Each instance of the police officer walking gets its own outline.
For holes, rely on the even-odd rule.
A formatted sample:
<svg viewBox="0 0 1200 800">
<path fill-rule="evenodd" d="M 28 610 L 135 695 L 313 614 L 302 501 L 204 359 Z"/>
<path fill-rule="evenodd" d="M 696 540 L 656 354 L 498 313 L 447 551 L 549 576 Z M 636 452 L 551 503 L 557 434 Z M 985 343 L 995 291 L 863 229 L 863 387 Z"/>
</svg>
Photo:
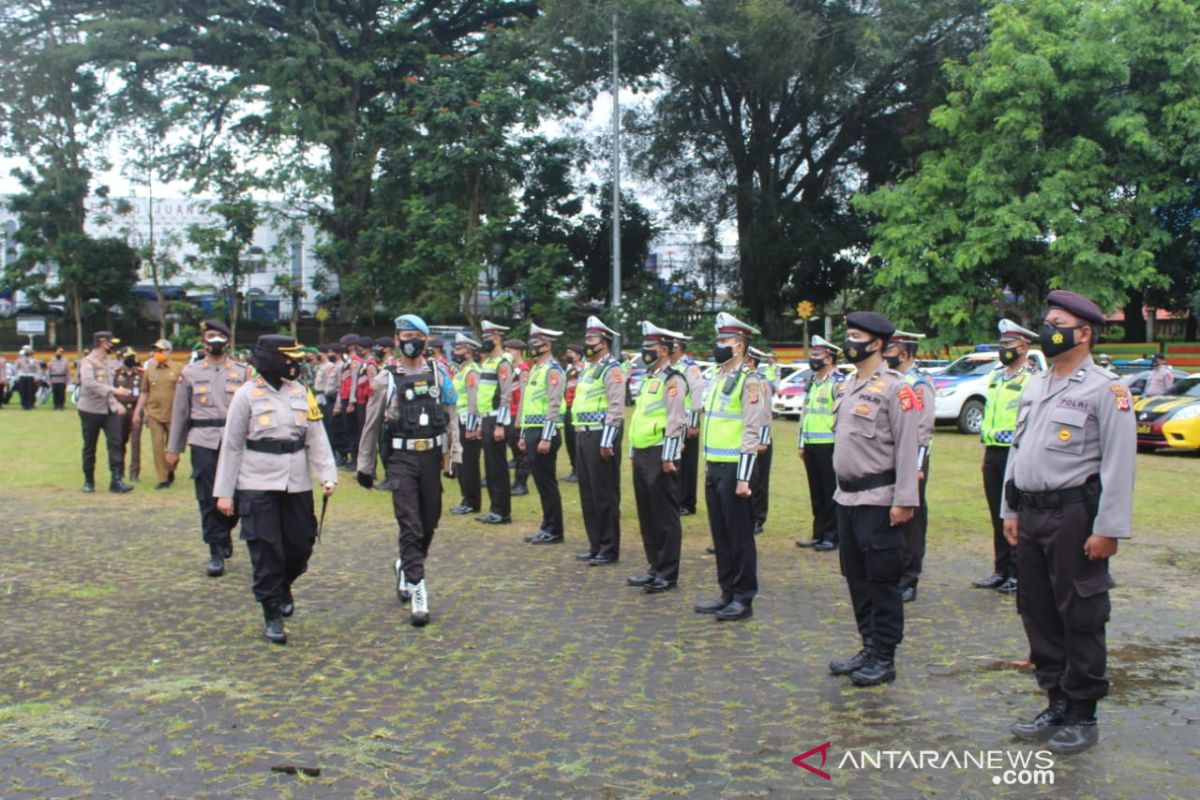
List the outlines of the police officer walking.
<svg viewBox="0 0 1200 800">
<path fill-rule="evenodd" d="M 556 458 L 561 442 L 558 432 L 565 389 L 565 372 L 553 358 L 552 344 L 563 332 L 544 328 L 531 323 L 529 349 L 534 358 L 531 368 L 522 378 L 520 407 L 521 437 L 518 447 L 527 459 L 528 468 L 537 488 L 542 509 L 542 520 L 537 533 L 525 538 L 528 543 L 540 545 L 562 543 L 564 539 L 564 527 L 561 498 L 556 471 Z"/>
<path fill-rule="evenodd" d="M 705 380 L 696 360 L 686 353 L 688 337 L 680 333 L 673 341 L 671 361 L 674 368 L 685 376 L 688 386 L 688 390 L 684 405 L 687 416 L 686 436 L 679 466 L 681 492 L 680 515 L 685 516 L 695 515 L 697 506 L 697 485 L 700 454 L 699 430 L 705 392 Z"/>
<path fill-rule="evenodd" d="M 123 481 L 123 467 L 122 419 L 125 409 L 122 402 L 132 394 L 129 389 L 115 387 L 115 367 L 108 356 L 119 342 L 110 331 L 98 331 L 93 334 L 94 348 L 80 363 L 78 373 L 80 384 L 80 395 L 77 407 L 80 419 L 83 439 L 82 466 L 85 479 L 83 491 L 89 493 L 95 490 L 94 474 L 96 447 L 100 431 L 104 431 L 111 475 L 110 491 L 116 493 L 130 492 L 135 488 Z"/>
<path fill-rule="evenodd" d="M 236 392 L 248 379 L 247 367 L 229 358 L 230 330 L 221 320 L 206 320 L 200 326 L 204 357 L 184 367 L 180 374 L 173 399 L 166 458 L 168 470 L 174 473 L 185 445 L 189 446 L 195 492 L 200 513 L 203 541 L 208 546 L 210 558 L 205 570 L 211 578 L 224 575 L 224 561 L 232 555 L 232 531 L 237 518 L 217 511 L 213 487 L 228 407 Z"/>
<path fill-rule="evenodd" d="M 1055 290 L 1047 296 L 1048 311 L 1038 340 L 1053 369 L 1029 378 L 1020 400 L 1015 430 L 1006 469 L 1002 510 L 1005 537 L 1017 550 L 1019 584 L 1016 603 L 1028 638 L 1038 686 L 1048 693 L 1049 706 L 1030 722 L 1013 724 L 1009 730 L 1019 739 L 1044 742 L 1045 749 L 1062 754 L 1082 751 L 1098 742 L 1097 704 L 1107 693 L 1105 626 L 1112 611 L 1108 591 L 1116 585 L 1109 574 L 1109 559 L 1117 553 L 1118 541 L 1132 536 L 1132 499 L 1136 462 L 1136 429 L 1130 394 L 1117 375 L 1094 364 L 1090 354 L 1105 316 L 1092 301 L 1071 291 Z"/>
<path fill-rule="evenodd" d="M 449 509 L 453 515 L 462 515 L 476 513 L 480 510 L 482 489 L 480 467 L 483 438 L 482 424 L 483 416 L 478 402 L 481 368 L 477 361 L 480 343 L 464 334 L 458 333 L 454 341 L 452 357 L 457 367 L 453 380 L 457 401 L 459 433 L 462 450 L 462 464 L 458 472 L 458 479 L 462 497 L 460 504 Z"/>
<path fill-rule="evenodd" d="M 641 359 L 646 369 L 630 423 L 630 442 L 632 447 L 633 483 L 640 530 L 648 565 L 646 575 L 627 578 L 628 585 L 641 587 L 648 593 L 660 593 L 674 588 L 678 583 L 681 543 L 679 464 L 686 434 L 685 400 L 688 393 L 687 379 L 671 365 L 670 358 L 676 333 L 644 321 L 642 325 Z"/>
<path fill-rule="evenodd" d="M 714 615 L 720 620 L 739 620 L 751 617 L 753 600 L 757 592 L 757 556 L 754 538 L 754 518 L 750 484 L 760 446 L 770 443 L 770 408 L 762 381 L 755 371 L 746 367 L 744 361 L 750 336 L 758 334 L 758 330 L 725 312 L 719 312 L 715 320 L 716 342 L 713 355 L 717 368 L 709 384 L 704 403 L 705 494 L 716 559 L 720 597 L 695 605 L 695 612 Z"/>
<path fill-rule="evenodd" d="M 900 373 L 913 390 L 920 420 L 918 438 L 918 487 L 920 503 L 913 517 L 905 527 L 905 562 L 900 584 L 903 603 L 916 600 L 918 583 L 922 571 L 926 545 L 928 522 L 928 510 L 926 502 L 926 485 L 929 473 L 931 447 L 935 424 L 936 393 L 933 384 L 915 364 L 919 342 L 925 335 L 896 330 L 884 349 L 884 359 L 889 368 Z"/>
<path fill-rule="evenodd" d="M 583 521 L 589 544 L 589 548 L 576 554 L 576 558 L 596 566 L 611 564 L 618 560 L 620 545 L 620 457 L 625 395 L 624 370 L 610 351 L 618 334 L 595 316 L 589 316 L 586 322 L 584 353 L 588 360 L 580 373 L 570 413 L 574 421 L 576 452 L 575 460 Z"/>
<path fill-rule="evenodd" d="M 1005 594 L 1015 594 L 1018 585 L 1016 553 L 1004 536 L 1001 504 L 1006 466 L 1016 424 L 1020 398 L 1025 387 L 1035 371 L 1033 361 L 1028 358 L 1029 345 L 1038 337 L 1035 333 L 1008 319 L 999 321 L 999 364 L 990 376 L 981 430 L 984 452 L 982 464 L 983 483 L 993 528 L 994 567 L 990 577 L 972 582 L 976 588 L 993 589 Z"/>
<path fill-rule="evenodd" d="M 46 369 L 46 376 L 51 389 L 54 409 L 60 411 L 65 409 L 66 388 L 69 382 L 70 365 L 65 358 L 63 348 L 58 348 L 53 357 L 48 363 Z"/>
<path fill-rule="evenodd" d="M 338 470 L 321 419 L 321 411 L 311 391 L 299 381 L 303 350 L 291 336 L 265 335 L 258 338 L 251 358 L 259 376 L 237 389 L 229 406 L 213 489 L 219 513 L 229 517 L 235 513 L 234 495 L 242 522 L 240 537 L 246 541 L 252 566 L 252 590 L 264 611 L 266 639 L 284 645 L 288 639 L 282 619 L 292 616 L 295 607 L 292 586 L 306 570 L 318 531 L 313 502 L 311 472 L 316 472 L 326 497 L 335 491 Z"/>
<path fill-rule="evenodd" d="M 507 524 L 511 522 L 511 478 L 508 467 L 507 444 L 507 431 L 512 422 L 511 409 L 514 369 L 510 358 L 503 348 L 504 334 L 510 329 L 484 319 L 481 323 L 481 352 L 484 356 L 479 377 L 477 404 L 483 417 L 482 428 L 482 448 L 487 480 L 487 489 L 490 507 L 488 512 L 475 519 L 487 524 Z"/>
<path fill-rule="evenodd" d="M 457 400 L 451 376 L 437 361 L 425 357 L 429 328 L 422 318 L 410 313 L 395 318 L 397 360 L 374 377 L 358 449 L 357 482 L 366 489 L 373 487 L 377 452 L 382 458 L 387 488 L 392 491 L 393 511 L 398 524 L 398 556 L 394 563 L 397 597 L 402 601 L 411 600 L 411 625 L 421 627 L 430 621 L 425 563 L 442 512 L 441 473 L 452 476 L 454 464 L 462 463 L 458 439 Z"/>
<path fill-rule="evenodd" d="M 835 493 L 840 543 L 841 570 L 847 582 L 863 647 L 854 657 L 830 663 L 829 668 L 834 675 L 849 675 L 854 685 L 871 686 L 895 680 L 895 650 L 903 637 L 904 612 L 899 583 L 904 567 L 905 527 L 919 504 L 918 449 L 920 414 L 917 395 L 901 374 L 887 367 L 881 353 L 895 329 L 891 322 L 876 312 L 857 311 L 846 316 L 847 338 L 843 346 L 844 357 L 856 367 L 856 375 L 840 382 L 834 410 L 835 447 L 833 457 L 838 486 Z"/>
<path fill-rule="evenodd" d="M 833 463 L 834 442 L 833 411 L 837 388 L 842 378 L 835 365 L 842 350 L 820 336 L 814 335 L 811 340 L 809 363 L 811 373 L 805 393 L 804 404 L 799 425 L 798 440 L 799 455 L 805 466 L 813 516 L 812 539 L 796 540 L 798 546 L 826 552 L 836 549 L 838 542 L 836 507 L 834 496 L 837 486 Z"/>
</svg>

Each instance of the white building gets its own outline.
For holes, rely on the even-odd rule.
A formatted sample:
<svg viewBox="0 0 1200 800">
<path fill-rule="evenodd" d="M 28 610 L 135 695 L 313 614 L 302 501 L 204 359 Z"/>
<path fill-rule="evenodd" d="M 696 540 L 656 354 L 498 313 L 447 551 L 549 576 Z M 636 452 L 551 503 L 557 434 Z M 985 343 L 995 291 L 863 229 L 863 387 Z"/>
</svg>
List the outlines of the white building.
<svg viewBox="0 0 1200 800">
<path fill-rule="evenodd" d="M 669 283 L 674 275 L 678 274 L 721 297 L 725 297 L 731 287 L 722 279 L 737 260 L 737 243 L 718 240 L 716 252 L 718 268 L 715 272 L 704 265 L 710 262 L 711 249 L 704 242 L 703 232 L 699 230 L 669 229 L 661 232 L 651 241 L 646 268 L 662 280 Z"/>
</svg>

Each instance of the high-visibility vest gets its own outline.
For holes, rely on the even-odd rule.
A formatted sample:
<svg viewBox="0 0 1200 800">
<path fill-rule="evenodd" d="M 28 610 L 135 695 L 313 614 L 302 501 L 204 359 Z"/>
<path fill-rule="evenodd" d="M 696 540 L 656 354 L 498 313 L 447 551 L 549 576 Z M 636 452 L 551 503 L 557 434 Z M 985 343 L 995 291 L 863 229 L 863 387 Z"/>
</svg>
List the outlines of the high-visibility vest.
<svg viewBox="0 0 1200 800">
<path fill-rule="evenodd" d="M 666 385 L 669 377 L 678 373 L 669 366 L 660 373 L 647 375 L 644 379 L 638 395 L 630 424 L 630 442 L 633 448 L 643 449 L 662 444 L 667 424 Z"/>
<path fill-rule="evenodd" d="M 469 400 L 467 393 L 467 377 L 471 374 L 479 374 L 482 370 L 478 363 L 472 362 L 460 367 L 453 377 L 453 382 L 457 395 L 457 408 L 460 418 L 468 414 Z M 477 407 L 482 411 L 483 407 L 477 394 Z"/>
<path fill-rule="evenodd" d="M 834 443 L 834 420 L 833 409 L 839 377 L 835 370 L 826 380 L 819 382 L 810 382 L 805 399 L 801 428 L 800 443 L 801 447 L 808 445 L 828 445 Z"/>
<path fill-rule="evenodd" d="M 543 426 L 549 421 L 561 422 L 561 414 L 553 420 L 548 419 L 549 404 L 547 391 L 549 374 L 555 370 L 562 372 L 561 368 L 556 362 L 552 361 L 536 364 L 531 368 L 528 380 L 524 388 L 525 393 L 522 408 L 522 427 L 536 427 Z"/>
<path fill-rule="evenodd" d="M 704 403 L 705 412 L 703 425 L 705 460 L 715 462 L 736 462 L 740 459 L 741 444 L 744 431 L 744 417 L 741 397 L 745 379 L 748 373 L 744 368 L 728 375 L 715 374 L 709 384 Z"/>
<path fill-rule="evenodd" d="M 608 400 L 605 379 L 610 369 L 620 364 L 615 359 L 609 356 L 596 363 L 590 364 L 581 372 L 570 409 L 573 424 L 577 426 L 594 426 L 603 424 L 607 416 Z"/>
<path fill-rule="evenodd" d="M 1006 376 L 1004 367 L 995 369 L 989 380 L 986 403 L 981 428 L 981 439 L 986 446 L 1010 447 L 1017 420 L 1020 397 L 1031 373 L 1024 369 L 1011 376 Z"/>
<path fill-rule="evenodd" d="M 512 360 L 506 352 L 502 354 L 490 357 L 482 363 L 477 394 L 477 406 L 481 414 L 486 415 L 498 409 L 498 389 L 499 385 L 498 370 L 502 362 Z"/>
</svg>

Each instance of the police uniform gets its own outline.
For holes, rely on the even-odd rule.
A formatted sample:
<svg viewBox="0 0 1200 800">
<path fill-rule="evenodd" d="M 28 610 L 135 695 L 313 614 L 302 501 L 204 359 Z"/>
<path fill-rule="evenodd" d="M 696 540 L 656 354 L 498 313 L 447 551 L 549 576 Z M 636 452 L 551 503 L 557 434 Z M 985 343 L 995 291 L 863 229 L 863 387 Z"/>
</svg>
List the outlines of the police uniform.
<svg viewBox="0 0 1200 800">
<path fill-rule="evenodd" d="M 530 466 L 525 452 L 520 446 L 522 439 L 520 408 L 523 392 L 522 388 L 530 373 L 531 363 L 525 356 L 528 346 L 525 341 L 518 339 L 504 340 L 504 347 L 513 366 L 514 372 L 510 409 L 510 414 L 513 421 L 507 428 L 506 432 L 512 460 L 513 478 L 511 496 L 524 496 L 529 494 L 527 483 L 530 476 Z"/>
<path fill-rule="evenodd" d="M 561 498 L 556 471 L 556 457 L 561 444 L 559 431 L 565 386 L 565 374 L 562 368 L 553 358 L 552 344 L 563 332 L 543 328 L 531 322 L 530 335 L 530 349 L 543 348 L 527 373 L 522 378 L 519 414 L 524 455 L 539 495 L 542 512 L 542 520 L 537 533 L 526 539 L 531 544 L 560 544 L 565 536 Z M 542 441 L 548 445 L 548 452 L 538 452 Z"/>
<path fill-rule="evenodd" d="M 856 685 L 873 685 L 895 679 L 894 653 L 903 636 L 904 613 L 899 583 L 904 567 L 905 525 L 891 525 L 891 507 L 914 509 L 919 505 L 918 464 L 920 413 L 918 396 L 902 375 L 881 362 L 864 379 L 854 375 L 840 382 L 834 408 L 835 445 L 833 458 L 838 487 L 834 496 L 837 506 L 841 569 L 846 578 L 863 648 L 854 658 L 829 664 L 832 673 L 849 675 Z M 868 333 L 883 346 L 896 329 L 885 317 L 873 312 L 853 312 L 846 317 L 847 328 Z M 866 349 L 871 344 L 848 340 L 843 349 L 847 359 L 856 364 L 874 354 Z"/>
<path fill-rule="evenodd" d="M 310 390 L 299 381 L 301 350 L 293 337 L 277 335 L 259 336 L 252 356 L 259 376 L 237 388 L 230 403 L 214 480 L 213 496 L 231 503 L 237 496 L 237 512 L 242 520 L 240 538 L 246 541 L 252 565 L 252 588 L 255 599 L 263 606 L 266 638 L 281 644 L 287 642 L 282 620 L 294 610 L 292 585 L 306 570 L 317 534 L 311 475 L 313 471 L 329 494 L 338 479 L 333 454 L 321 421 L 321 412 Z"/>
<path fill-rule="evenodd" d="M 810 367 L 812 374 L 806 389 L 804 405 L 798 427 L 798 442 L 806 472 L 813 518 L 811 540 L 797 540 L 797 545 L 827 552 L 836 549 L 838 542 L 836 507 L 834 496 L 837 486 L 833 463 L 834 442 L 833 411 L 837 388 L 843 376 L 835 367 L 842 350 L 819 336 L 813 336 L 810 351 Z M 827 356 L 832 358 L 833 365 L 825 378 L 815 377 L 819 369 L 812 369 L 814 364 L 823 364 Z"/>
<path fill-rule="evenodd" d="M 679 478 L 681 490 L 680 514 L 686 516 L 695 514 L 697 507 L 697 486 L 700 449 L 699 430 L 706 384 L 702 372 L 694 358 L 685 353 L 686 342 L 691 338 L 677 332 L 679 338 L 675 340 L 672 355 L 672 363 L 676 370 L 683 374 L 688 385 L 688 390 L 684 405 L 687 421 L 686 435 L 679 466 Z"/>
<path fill-rule="evenodd" d="M 1060 376 L 1052 369 L 1030 378 L 1021 397 L 1012 444 L 1006 468 L 1002 517 L 1018 521 L 1018 609 L 1026 632 L 1038 685 L 1049 694 L 1050 705 L 1033 723 L 1014 725 L 1010 730 L 1021 739 L 1046 740 L 1045 748 L 1057 753 L 1075 752 L 1094 744 L 1098 737 L 1096 703 L 1107 694 L 1105 627 L 1110 614 L 1109 590 L 1114 587 L 1107 558 L 1090 559 L 1085 550 L 1131 537 L 1132 498 L 1136 461 L 1136 432 L 1131 395 L 1115 374 L 1098 366 L 1085 353 L 1070 375 Z M 1088 298 L 1058 289 L 1047 296 L 1050 310 L 1061 309 L 1091 328 L 1093 341 L 1105 317 Z M 1073 329 L 1046 324 L 1039 339 L 1044 353 L 1055 362 L 1083 345 L 1070 345 Z"/>
<path fill-rule="evenodd" d="M 620 451 L 623 429 L 625 390 L 624 370 L 609 350 L 588 360 L 581 372 L 570 411 L 574 423 L 576 444 L 576 468 L 583 521 L 589 544 L 588 550 L 578 553 L 577 558 L 595 565 L 615 563 L 619 556 L 621 531 Z M 610 347 L 618 334 L 594 315 L 586 320 L 586 337 L 605 339 Z"/>
<path fill-rule="evenodd" d="M 397 594 L 401 601 L 411 599 L 411 623 L 417 627 L 429 623 L 428 591 L 425 579 L 425 563 L 442 511 L 441 475 L 446 454 L 454 465 L 462 462 L 458 437 L 457 400 L 451 376 L 437 361 L 423 357 L 424 342 L 411 354 L 398 351 L 416 364 L 407 367 L 400 361 L 385 368 L 374 378 L 358 450 L 357 479 L 367 489 L 373 484 L 377 452 L 383 462 L 387 489 L 392 491 L 393 512 L 398 524 L 398 557 L 394 564 L 397 581 Z M 430 329 L 417 315 L 407 314 L 395 319 L 396 332 L 415 331 L 427 337 Z"/>
<path fill-rule="evenodd" d="M 79 370 L 80 394 L 77 405 L 83 438 L 82 465 L 85 480 L 84 492 L 94 492 L 94 473 L 96 446 L 100 431 L 104 431 L 111 475 L 110 490 L 118 493 L 131 491 L 133 487 L 123 481 L 122 415 L 125 409 L 115 385 L 115 367 L 103 349 L 106 343 L 116 345 L 120 342 L 109 331 L 98 331 L 93 336 L 95 349 L 80 362 Z"/>
<path fill-rule="evenodd" d="M 210 559 L 206 569 L 211 578 L 224 574 L 224 560 L 232 554 L 232 531 L 237 522 L 237 517 L 223 515 L 217 511 L 213 488 L 228 408 L 236 392 L 248 379 L 248 369 L 223 351 L 229 343 L 230 332 L 228 326 L 218 320 L 207 320 L 200 325 L 202 336 L 210 331 L 225 339 L 221 356 L 207 356 L 181 369 L 173 398 L 167 448 L 169 454 L 180 454 L 185 446 L 189 447 L 194 487 L 201 518 L 202 538 L 209 549 Z"/>
<path fill-rule="evenodd" d="M 912 518 L 905 526 L 905 558 L 904 569 L 900 582 L 903 601 L 908 602 L 915 601 L 926 549 L 928 522 L 928 507 L 926 501 L 926 487 L 930 474 L 931 450 L 935 424 L 936 406 L 936 393 L 933 383 L 914 363 L 903 374 L 905 380 L 912 389 L 917 402 L 919 425 L 917 462 L 919 471 L 918 482 L 919 503 Z M 924 334 L 907 332 L 896 330 L 890 340 L 889 344 L 898 343 L 909 347 L 914 355 L 921 339 L 925 338 Z"/>
<path fill-rule="evenodd" d="M 457 397 L 457 410 L 460 440 L 462 449 L 462 464 L 458 471 L 458 480 L 462 498 L 461 503 L 450 509 L 453 514 L 459 515 L 477 513 L 481 507 L 481 494 L 482 490 L 480 464 L 483 444 L 482 431 L 483 417 L 478 400 L 482 369 L 477 361 L 481 343 L 460 333 L 454 339 L 455 359 L 459 359 L 458 350 L 465 349 L 470 352 L 470 360 L 460 364 L 452 379 Z"/>
<path fill-rule="evenodd" d="M 722 621 L 751 617 L 753 600 L 757 592 L 757 556 L 754 538 L 754 517 L 752 497 L 737 495 L 738 486 L 751 480 L 764 434 L 769 437 L 770 407 L 762 380 L 755 371 L 731 356 L 718 366 L 707 389 L 704 404 L 703 435 L 705 459 L 705 495 L 716 560 L 717 577 L 721 592 L 717 599 L 695 605 L 697 613 L 713 614 Z M 716 318 L 715 327 L 718 341 L 738 336 L 744 341 L 760 331 L 722 311 Z"/>
<path fill-rule="evenodd" d="M 630 585 L 643 587 L 649 593 L 663 592 L 677 585 L 679 574 L 681 542 L 679 463 L 683 451 L 687 420 L 685 406 L 688 390 L 686 378 L 671 364 L 669 354 L 660 369 L 655 367 L 659 346 L 665 346 L 670 354 L 677 333 L 644 321 L 642 325 L 642 344 L 643 362 L 648 368 L 643 378 L 629 426 L 629 435 L 633 466 L 633 484 L 640 530 L 648 566 L 646 576 L 627 579 Z"/>
<path fill-rule="evenodd" d="M 60 347 L 56 352 L 54 357 L 48 363 L 46 367 L 46 376 L 50 386 L 52 394 L 54 410 L 65 410 L 66 387 L 69 382 L 70 364 L 64 357 L 63 351 Z M 1 364 L 0 369 L 4 369 Z"/>
<path fill-rule="evenodd" d="M 757 535 L 763 531 L 767 519 L 769 508 L 770 477 L 773 454 L 773 444 L 770 437 L 772 424 L 768 421 L 759 452 L 751 482 L 751 497 L 754 510 L 754 531 Z M 748 351 L 763 386 L 768 410 L 771 406 L 774 392 L 777 384 L 778 370 L 769 360 L 774 357 L 752 346 Z"/>
<path fill-rule="evenodd" d="M 566 380 L 564 395 L 565 404 L 563 430 L 565 449 L 568 456 L 570 472 L 563 480 L 567 482 L 578 482 L 576 459 L 576 427 L 571 410 L 581 374 L 580 360 L 583 356 L 584 346 L 579 344 L 572 344 L 567 346 L 563 361 Z"/>
<path fill-rule="evenodd" d="M 1003 520 L 1000 514 L 1005 471 L 1016 423 L 1020 398 L 1028 381 L 1035 372 L 1034 362 L 1026 356 L 1015 368 L 1003 363 L 1005 358 L 1016 358 L 1015 344 L 1029 345 L 1037 338 L 1036 334 L 1007 319 L 999 322 L 1001 362 L 990 375 L 981 429 L 981 437 L 984 447 L 982 470 L 984 489 L 992 522 L 994 558 L 993 573 L 987 578 L 972 583 L 975 587 L 995 589 L 1006 594 L 1016 593 L 1017 585 L 1016 551 L 1004 537 Z"/>
<path fill-rule="evenodd" d="M 487 480 L 487 489 L 490 507 L 488 513 L 478 516 L 477 521 L 489 524 L 506 524 L 511 522 L 511 477 L 509 472 L 507 451 L 508 433 L 512 428 L 511 406 L 515 371 L 511 359 L 502 347 L 502 336 L 509 328 L 484 319 L 481 324 L 482 337 L 481 351 L 486 356 L 481 365 L 477 403 L 483 417 L 481 444 Z"/>
<path fill-rule="evenodd" d="M 37 387 L 41 371 L 38 363 L 33 357 L 32 350 L 28 346 L 21 349 L 19 358 L 14 362 L 16 385 L 21 401 L 21 405 L 24 410 L 31 410 L 35 407 L 37 396 Z"/>
<path fill-rule="evenodd" d="M 125 389 L 128 393 L 120 401 L 123 407 L 121 422 L 122 460 L 127 450 L 129 454 L 129 469 L 128 474 L 131 480 L 139 480 L 141 459 L 140 423 L 135 420 L 134 410 L 141 392 L 141 387 L 144 370 L 139 364 L 136 352 L 128 346 L 122 353 L 123 361 L 114 371 L 113 383 L 116 388 Z"/>
</svg>

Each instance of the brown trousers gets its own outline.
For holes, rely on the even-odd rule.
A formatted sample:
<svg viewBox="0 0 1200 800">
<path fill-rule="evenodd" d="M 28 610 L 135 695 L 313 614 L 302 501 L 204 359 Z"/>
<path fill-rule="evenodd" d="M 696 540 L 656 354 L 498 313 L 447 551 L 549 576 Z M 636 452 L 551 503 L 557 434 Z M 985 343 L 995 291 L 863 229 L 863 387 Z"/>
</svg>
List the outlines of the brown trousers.
<svg viewBox="0 0 1200 800">
<path fill-rule="evenodd" d="M 151 443 L 157 481 L 160 483 L 167 482 L 169 470 L 166 460 L 166 448 L 168 437 L 168 423 L 147 418 L 146 425 L 150 431 Z"/>
</svg>

